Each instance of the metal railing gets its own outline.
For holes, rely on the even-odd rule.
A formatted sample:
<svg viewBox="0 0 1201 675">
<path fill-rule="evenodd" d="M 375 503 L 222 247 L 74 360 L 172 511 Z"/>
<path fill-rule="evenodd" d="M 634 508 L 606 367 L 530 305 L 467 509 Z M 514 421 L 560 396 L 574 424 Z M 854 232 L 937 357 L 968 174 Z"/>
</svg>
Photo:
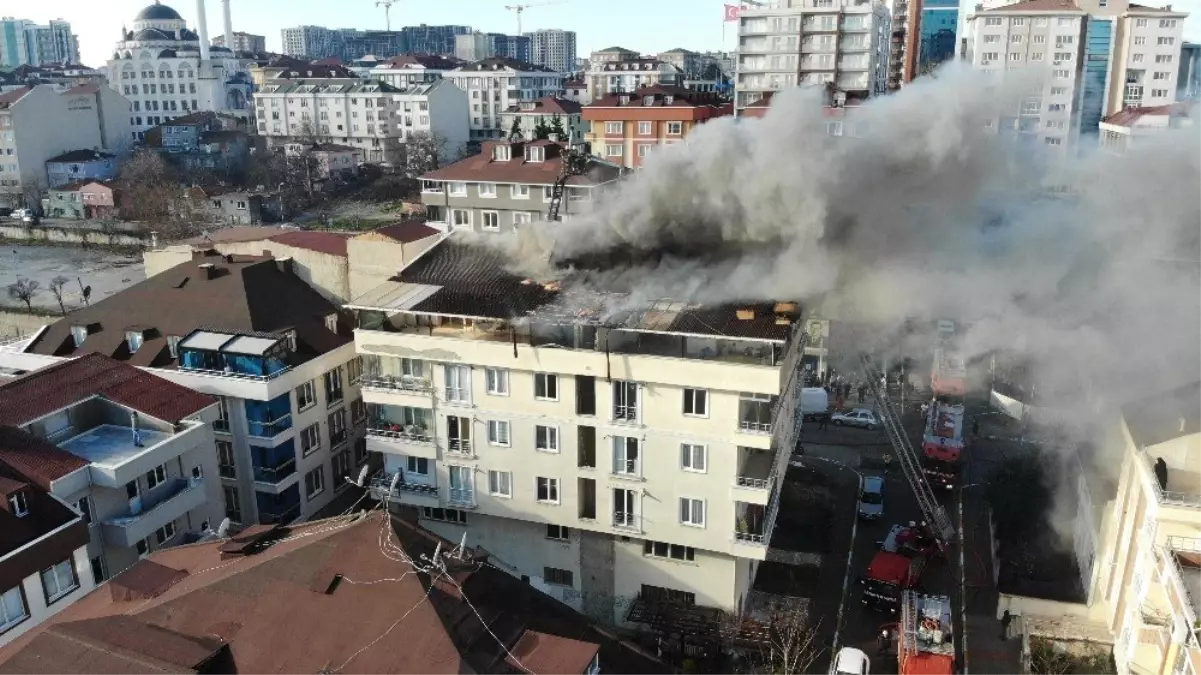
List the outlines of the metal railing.
<svg viewBox="0 0 1201 675">
<path fill-rule="evenodd" d="M 447 442 L 447 452 L 451 454 L 469 456 L 473 453 L 470 439 L 466 438 L 449 438 Z"/>
<path fill-rule="evenodd" d="M 463 507 L 475 508 L 474 490 L 462 488 L 450 488 L 448 491 L 448 503 Z"/>
<path fill-rule="evenodd" d="M 613 419 L 615 422 L 628 423 L 637 423 L 637 406 L 614 405 Z"/>
<path fill-rule="evenodd" d="M 260 522 L 267 524 L 277 524 L 284 525 L 293 521 L 299 515 L 300 507 L 299 503 L 290 507 L 283 512 L 278 514 L 270 513 L 260 513 Z"/>
<path fill-rule="evenodd" d="M 419 496 L 437 497 L 439 493 L 439 487 L 420 483 L 398 482 L 395 488 L 389 494 L 389 490 L 396 473 L 381 473 L 369 480 L 368 488 L 383 495 L 398 497 L 403 493 L 407 493 Z"/>
<path fill-rule="evenodd" d="M 254 466 L 254 481 L 271 484 L 276 484 L 296 472 L 296 462 L 293 457 L 274 467 L 268 467 Z"/>
<path fill-rule="evenodd" d="M 740 430 L 745 432 L 771 434 L 773 426 L 771 422 L 758 422 L 746 420 L 740 420 L 739 425 Z"/>
<path fill-rule="evenodd" d="M 369 426 L 366 431 L 367 435 L 377 437 L 420 444 L 429 444 L 433 443 L 433 437 L 424 433 L 410 432 L 387 429 L 377 428 Z"/>
<path fill-rule="evenodd" d="M 364 375 L 359 382 L 360 387 L 366 389 L 377 389 L 397 391 L 404 391 L 418 393 L 425 393 L 432 390 L 432 385 L 428 380 L 406 376 L 397 377 L 389 375 Z"/>
<path fill-rule="evenodd" d="M 766 479 L 762 479 L 739 475 L 736 479 L 736 484 L 740 487 L 755 489 L 766 490 L 770 489 L 774 483 L 775 471 L 773 470 Z"/>
<path fill-rule="evenodd" d="M 761 533 L 756 533 L 737 531 L 737 529 L 734 533 L 735 540 L 747 543 L 764 544 L 765 540 L 765 535 Z"/>
<path fill-rule="evenodd" d="M 257 381 L 268 381 L 276 378 L 291 370 L 291 366 L 286 366 L 278 370 L 268 374 L 263 375 L 242 373 L 230 370 L 220 370 L 192 367 L 181 365 L 178 370 L 185 372 L 213 375 L 238 379 Z"/>
<path fill-rule="evenodd" d="M 1190 507 L 1201 507 L 1201 491 L 1189 493 L 1181 491 L 1167 490 L 1160 486 L 1159 482 L 1154 470 L 1155 463 L 1145 447 L 1139 447 L 1136 452 L 1142 457 L 1150 476 L 1150 480 L 1158 498 L 1158 503 Z M 1169 476 L 1172 470 L 1169 466 Z"/>
<path fill-rule="evenodd" d="M 613 512 L 612 524 L 614 528 L 632 531 L 640 531 L 640 517 L 638 514 L 618 511 Z"/>
<path fill-rule="evenodd" d="M 248 420 L 248 435 L 259 438 L 271 438 L 291 428 L 292 424 L 291 414 L 289 413 L 271 421 L 264 421 Z"/>
</svg>

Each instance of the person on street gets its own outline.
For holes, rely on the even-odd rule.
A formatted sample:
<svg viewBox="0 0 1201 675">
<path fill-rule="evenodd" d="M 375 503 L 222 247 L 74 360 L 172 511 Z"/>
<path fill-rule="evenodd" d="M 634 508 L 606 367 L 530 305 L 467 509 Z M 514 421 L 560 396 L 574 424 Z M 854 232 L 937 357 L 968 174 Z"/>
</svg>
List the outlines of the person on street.
<svg viewBox="0 0 1201 675">
<path fill-rule="evenodd" d="M 823 432 L 826 431 L 829 416 L 828 414 L 824 414 L 820 416 L 819 422 L 819 426 L 818 430 Z"/>
<path fill-rule="evenodd" d="M 1009 638 L 1009 631 L 1012 620 L 1012 616 L 1009 610 L 1007 608 L 1003 614 L 1001 621 L 1002 625 L 1001 638 L 1002 641 L 1007 641 Z"/>
</svg>

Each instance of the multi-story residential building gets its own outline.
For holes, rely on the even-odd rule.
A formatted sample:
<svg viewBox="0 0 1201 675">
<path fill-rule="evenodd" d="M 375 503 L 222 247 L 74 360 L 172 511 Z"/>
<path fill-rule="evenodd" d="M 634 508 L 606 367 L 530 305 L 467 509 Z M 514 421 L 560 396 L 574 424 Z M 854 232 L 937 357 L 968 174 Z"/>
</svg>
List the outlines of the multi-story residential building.
<svg viewBox="0 0 1201 675">
<path fill-rule="evenodd" d="M 224 122 L 216 113 L 203 112 L 189 114 L 159 126 L 148 138 L 148 144 L 160 150 L 166 160 L 188 170 L 207 170 L 221 175 L 241 171 L 249 157 L 249 139 L 244 132 L 225 128 Z"/>
<path fill-rule="evenodd" d="M 1121 155 L 1138 145 L 1145 138 L 1172 129 L 1192 127 L 1195 123 L 1191 116 L 1192 112 L 1184 102 L 1170 105 L 1148 108 L 1129 108 L 1105 118 L 1100 125 L 1100 146 L 1107 151 Z"/>
<path fill-rule="evenodd" d="M 46 162 L 64 153 L 80 150 L 103 150 L 115 155 L 124 152 L 132 142 L 128 102 L 108 87 L 93 85 L 81 85 L 62 92 L 47 84 L 0 93 L 0 201 L 12 206 L 27 204 L 31 207 L 40 200 L 40 192 L 48 186 Z"/>
<path fill-rule="evenodd" d="M 494 55 L 531 63 L 532 49 L 532 40 L 529 36 L 519 35 L 492 34 L 494 42 Z"/>
<path fill-rule="evenodd" d="M 426 207 L 426 225 L 443 230 L 468 230 L 484 233 L 503 233 L 543 218 L 550 205 L 554 185 L 563 167 L 566 144 L 545 140 L 527 142 L 501 140 L 484 142 L 481 153 L 422 175 L 422 202 Z M 566 219 L 584 210 L 607 185 L 617 180 L 623 171 L 618 166 L 589 158 L 586 172 L 568 178 L 559 216 Z"/>
<path fill-rule="evenodd" d="M 51 365 L 0 387 L 0 420 L 9 435 L 27 434 L 27 443 L 0 443 L 0 463 L 30 471 L 28 478 L 47 484 L 52 495 L 82 514 L 88 534 L 84 569 L 74 569 L 76 584 L 84 573 L 95 585 L 116 575 L 156 550 L 182 543 L 216 530 L 224 516 L 213 425 L 217 417 L 217 400 L 103 355 L 95 353 Z M 125 340 L 133 341 L 136 330 L 127 330 Z"/>
<path fill-rule="evenodd" d="M 576 32 L 558 29 L 540 29 L 540 30 L 525 32 L 524 35 L 530 39 L 530 62 L 547 68 L 553 71 L 562 73 L 573 72 L 576 68 Z"/>
<path fill-rule="evenodd" d="M 118 206 L 121 194 L 119 189 L 112 184 L 94 180 L 82 180 L 48 189 L 49 204 L 46 210 L 46 216 L 53 217 L 84 219 L 97 219 L 114 220 L 119 214 Z"/>
<path fill-rule="evenodd" d="M 470 141 L 504 137 L 508 130 L 503 128 L 501 113 L 520 102 L 556 95 L 562 90 L 563 74 L 554 72 L 544 67 L 503 57 L 494 57 L 461 66 L 444 75 L 467 94 L 470 105 Z"/>
<path fill-rule="evenodd" d="M 46 172 L 48 180 L 48 187 L 52 188 L 61 186 L 71 182 L 83 180 L 108 180 L 116 178 L 118 170 L 116 155 L 92 150 L 76 150 L 46 160 Z"/>
<path fill-rule="evenodd" d="M 1101 120 L 1128 107 L 1154 107 L 1174 103 L 1185 13 L 1136 5 L 1123 0 L 1102 3 L 1049 0 L 1030 0 L 987 7 L 968 16 L 965 23 L 965 58 L 975 67 L 998 75 L 1004 71 L 1025 68 L 1044 70 L 1020 105 L 997 121 L 1000 130 L 1040 137 L 1046 146 L 1070 146 L 1081 135 L 1098 135 Z"/>
<path fill-rule="evenodd" d="M 637 89 L 658 84 L 671 85 L 682 85 L 684 80 L 684 72 L 674 65 L 650 58 L 636 58 L 617 52 L 624 58 L 617 59 L 593 60 L 583 76 L 587 87 L 587 104 L 612 94 L 632 92 Z"/>
<path fill-rule="evenodd" d="M 61 91 L 81 85 L 91 84 L 102 85 L 106 83 L 105 72 L 77 64 L 60 65 L 55 63 L 42 66 L 22 65 L 0 75 L 0 92 L 7 91 L 25 86 L 50 85 Z"/>
<path fill-rule="evenodd" d="M 265 38 L 265 36 L 251 34 L 239 31 L 233 32 L 233 46 L 223 44 L 225 41 L 224 35 L 215 36 L 212 40 L 212 46 L 230 47 L 235 52 L 247 52 L 255 54 L 262 54 L 267 52 Z"/>
<path fill-rule="evenodd" d="M 455 36 L 455 58 L 468 62 L 478 61 L 495 55 L 495 43 L 491 35 L 476 31 L 472 33 Z"/>
<path fill-rule="evenodd" d="M 582 80 L 578 80 L 575 79 L 564 82 L 563 98 L 578 104 L 583 104 L 587 102 L 587 84 Z"/>
<path fill-rule="evenodd" d="M 629 60 L 635 60 L 641 58 L 638 52 L 618 46 L 614 46 L 609 48 L 591 52 L 588 59 L 588 68 L 597 67 L 600 63 Z"/>
<path fill-rule="evenodd" d="M 915 76 L 923 75 L 935 69 L 941 64 L 954 58 L 957 46 L 956 38 L 959 21 L 959 3 L 955 0 L 920 0 L 920 42 L 918 49 L 917 69 Z"/>
<path fill-rule="evenodd" d="M 49 64 L 77 64 L 80 60 L 77 38 L 73 33 L 69 22 L 59 19 L 49 21 L 47 25 L 39 25 L 27 20 L 4 17 L 0 22 L 0 66 L 12 68 L 22 65 L 39 66 Z"/>
<path fill-rule="evenodd" d="M 282 48 L 285 55 L 316 60 L 329 57 L 339 57 L 341 53 L 341 31 L 326 28 L 318 26 L 308 25 L 281 29 Z"/>
<path fill-rule="evenodd" d="M 406 49 L 405 35 L 399 31 L 372 31 L 342 30 L 340 40 L 341 50 L 338 58 L 350 62 L 371 55 L 385 59 L 405 53 Z"/>
<path fill-rule="evenodd" d="M 831 85 L 853 97 L 864 98 L 884 92 L 888 76 L 890 9 L 881 2 L 854 3 L 847 0 L 774 0 L 754 6 L 743 7 L 739 16 L 739 41 L 736 88 L 736 108 L 739 112 L 763 98 L 768 93 L 801 85 Z"/>
<path fill-rule="evenodd" d="M 455 52 L 455 36 L 472 33 L 472 29 L 468 26 L 456 25 L 432 25 L 421 24 L 416 26 L 406 26 L 400 29 L 404 36 L 404 52 L 453 56 Z"/>
<path fill-rule="evenodd" d="M 701 73 L 704 63 L 700 53 L 681 48 L 677 48 L 658 53 L 655 58 L 660 61 L 671 64 L 681 71 L 685 76 L 692 77 L 699 75 Z"/>
<path fill-rule="evenodd" d="M 1177 100 L 1184 101 L 1195 101 L 1201 98 L 1201 43 L 1186 43 L 1182 44 L 1180 56 L 1180 65 L 1177 80 Z"/>
<path fill-rule="evenodd" d="M 466 64 L 456 59 L 442 56 L 425 54 L 405 54 L 394 58 L 370 70 L 369 78 L 385 83 L 402 90 L 415 85 L 431 83 L 443 78 L 446 73 Z"/>
<path fill-rule="evenodd" d="M 6 535 L 0 542 L 0 648 L 14 641 L 91 591 L 95 584 L 88 568 L 89 525 L 81 514 L 52 493 L 51 481 L 60 474 L 54 468 L 27 461 L 41 454 L 61 453 L 58 448 L 22 430 L 6 426 L 0 428 L 0 530 Z"/>
<path fill-rule="evenodd" d="M 430 83 L 412 86 L 391 95 L 395 108 L 395 124 L 397 137 L 402 143 L 412 138 L 414 134 L 433 134 L 440 142 L 441 163 L 461 155 L 470 138 L 469 123 L 469 103 L 466 93 L 449 80 L 437 80 Z"/>
<path fill-rule="evenodd" d="M 656 147 L 681 142 L 695 126 L 715 117 L 732 114 L 732 108 L 714 95 L 668 85 L 654 85 L 626 93 L 609 94 L 583 107 L 583 119 L 591 126 L 586 136 L 593 154 L 627 168 L 639 168 Z"/>
<path fill-rule="evenodd" d="M 419 509 L 422 525 L 443 536 L 486 548 L 497 566 L 600 621 L 625 625 L 633 603 L 669 599 L 739 614 L 771 539 L 784 469 L 792 446 L 793 421 L 773 426 L 777 407 L 790 411 L 796 364 L 785 343 L 799 335 L 797 305 L 704 306 L 684 301 L 664 301 L 625 311 L 609 322 L 604 293 L 567 299 L 557 285 L 511 275 L 501 256 L 483 247 L 464 245 L 453 234 L 355 304 L 358 314 L 357 344 L 364 360 L 369 448 L 384 455 L 385 473 L 376 483 L 378 493 Z"/>
<path fill-rule="evenodd" d="M 149 128 L 191 112 L 202 111 L 222 112 L 249 120 L 253 115 L 249 100 L 252 84 L 249 73 L 251 61 L 239 57 L 227 47 L 210 47 L 203 13 L 196 33 L 190 30 L 175 9 L 156 3 L 142 10 L 133 21 L 133 29 L 124 32 L 107 64 L 108 86 L 124 95 L 132 104 L 131 123 L 140 140 Z"/>
<path fill-rule="evenodd" d="M 889 91 L 895 91 L 913 80 L 917 76 L 920 58 L 921 34 L 920 23 L 923 17 L 924 5 L 923 0 L 884 0 L 884 5 L 890 17 L 889 26 L 890 36 L 887 59 L 887 67 L 886 86 Z"/>
<path fill-rule="evenodd" d="M 225 515 L 238 524 L 285 522 L 312 517 L 344 489 L 368 460 L 361 430 L 366 411 L 358 392 L 361 371 L 348 326 L 337 308 L 293 272 L 290 260 L 258 256 L 221 255 L 202 250 L 194 258 L 75 312 L 45 328 L 21 349 L 0 354 L 5 366 L 28 370 L 92 353 L 108 355 L 190 389 L 217 397 L 216 416 L 211 425 L 217 440 L 217 474 L 205 476 L 220 481 Z"/>
<path fill-rule="evenodd" d="M 399 90 L 381 82 L 364 82 L 353 76 L 342 67 L 314 67 L 303 72 L 300 79 L 278 78 L 265 86 L 255 95 L 255 109 L 258 135 L 266 137 L 268 144 L 273 147 L 296 142 L 330 142 L 351 146 L 360 150 L 365 161 L 382 162 L 396 145 L 399 131 L 392 121 L 396 105 L 391 96 Z"/>
<path fill-rule="evenodd" d="M 502 115 L 502 128 L 511 133 L 515 121 L 522 139 L 534 140 L 536 129 L 540 123 L 549 126 L 557 119 L 565 134 L 563 138 L 553 139 L 569 142 L 580 142 L 584 139 L 589 125 L 584 121 L 580 104 L 574 101 L 553 96 L 549 96 L 533 101 L 523 101 L 505 111 Z"/>
</svg>

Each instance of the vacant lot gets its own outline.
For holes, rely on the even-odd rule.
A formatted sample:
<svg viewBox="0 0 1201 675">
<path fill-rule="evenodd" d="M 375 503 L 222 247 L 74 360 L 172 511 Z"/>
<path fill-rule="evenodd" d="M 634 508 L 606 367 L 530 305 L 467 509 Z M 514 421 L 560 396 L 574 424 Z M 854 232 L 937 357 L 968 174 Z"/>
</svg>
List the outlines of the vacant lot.
<svg viewBox="0 0 1201 675">
<path fill-rule="evenodd" d="M 8 245 L 0 250 L 0 307 L 24 307 L 22 302 L 9 296 L 7 288 L 21 277 L 37 281 L 39 286 L 33 298 L 33 307 L 58 310 L 58 305 L 50 289 L 51 279 L 60 275 L 68 278 L 69 282 L 64 288 L 64 301 L 68 310 L 83 304 L 80 287 L 91 287 L 91 301 L 95 302 L 146 278 L 140 253 L 129 255 L 91 249 L 68 247 Z"/>
</svg>

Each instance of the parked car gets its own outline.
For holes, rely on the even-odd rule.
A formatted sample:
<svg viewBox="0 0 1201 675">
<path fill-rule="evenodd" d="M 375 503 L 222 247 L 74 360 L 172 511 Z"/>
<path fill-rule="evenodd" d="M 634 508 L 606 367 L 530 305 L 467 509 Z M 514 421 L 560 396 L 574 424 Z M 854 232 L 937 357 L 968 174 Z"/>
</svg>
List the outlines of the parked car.
<svg viewBox="0 0 1201 675">
<path fill-rule="evenodd" d="M 837 426 L 854 426 L 873 430 L 880 425 L 880 420 L 871 409 L 859 408 L 847 412 L 834 414 L 831 418 L 831 422 Z"/>
<path fill-rule="evenodd" d="M 883 514 L 883 491 L 884 481 L 882 477 L 876 476 L 864 476 L 860 482 L 860 493 L 858 511 L 859 517 L 865 520 L 878 520 Z"/>
</svg>

